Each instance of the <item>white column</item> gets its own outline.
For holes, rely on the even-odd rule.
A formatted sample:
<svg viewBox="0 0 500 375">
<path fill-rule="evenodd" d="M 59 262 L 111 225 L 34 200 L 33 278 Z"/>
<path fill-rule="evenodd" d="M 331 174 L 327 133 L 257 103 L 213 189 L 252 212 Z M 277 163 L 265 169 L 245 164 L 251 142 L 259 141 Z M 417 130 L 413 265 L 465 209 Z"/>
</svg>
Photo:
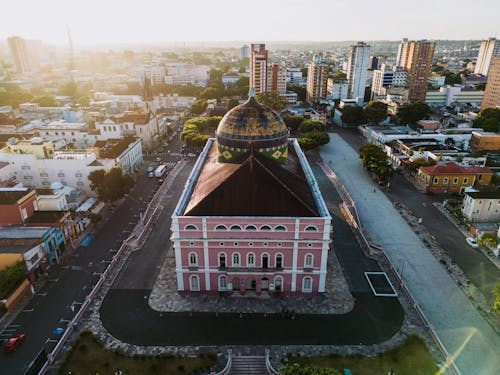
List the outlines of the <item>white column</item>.
<svg viewBox="0 0 500 375">
<path fill-rule="evenodd" d="M 292 270 L 292 274 L 291 291 L 294 292 L 296 291 L 297 266 L 298 253 L 299 233 L 300 223 L 299 219 L 295 219 L 295 230 L 293 248 L 293 257 Z"/>
<path fill-rule="evenodd" d="M 181 252 L 181 248 L 180 241 L 174 241 L 173 245 L 174 247 L 176 270 L 177 279 L 178 291 L 184 291 L 183 274 L 182 263 Z"/>
<path fill-rule="evenodd" d="M 204 216 L 202 219 L 202 228 L 203 234 L 202 232 L 203 239 L 204 261 L 205 283 L 206 288 L 205 289 L 206 291 L 210 291 L 211 289 L 210 285 L 209 258 L 208 248 L 207 233 L 206 219 Z"/>
<path fill-rule="evenodd" d="M 325 292 L 326 278 L 327 270 L 327 266 L 328 252 L 329 248 L 328 243 L 323 243 L 322 253 L 321 258 L 320 275 L 318 288 L 318 292 Z"/>
</svg>

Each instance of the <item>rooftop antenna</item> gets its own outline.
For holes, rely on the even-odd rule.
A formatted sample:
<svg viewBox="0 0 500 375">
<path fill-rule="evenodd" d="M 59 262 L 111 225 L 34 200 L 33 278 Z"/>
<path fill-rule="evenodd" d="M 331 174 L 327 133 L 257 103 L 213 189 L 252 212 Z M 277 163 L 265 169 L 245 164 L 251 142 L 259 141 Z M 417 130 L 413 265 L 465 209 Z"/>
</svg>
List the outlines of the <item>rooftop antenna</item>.
<svg viewBox="0 0 500 375">
<path fill-rule="evenodd" d="M 69 48 L 69 66 L 70 74 L 74 69 L 74 63 L 73 46 L 71 34 L 70 29 L 68 24 L 66 25 L 67 31 L 68 42 Z"/>
</svg>

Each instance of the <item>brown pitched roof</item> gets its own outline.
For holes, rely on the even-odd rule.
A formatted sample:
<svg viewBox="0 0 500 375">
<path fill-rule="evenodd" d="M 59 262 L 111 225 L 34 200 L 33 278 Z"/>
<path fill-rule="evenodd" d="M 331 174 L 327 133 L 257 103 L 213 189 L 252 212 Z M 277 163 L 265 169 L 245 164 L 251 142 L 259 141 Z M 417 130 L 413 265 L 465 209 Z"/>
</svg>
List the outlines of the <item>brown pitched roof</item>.
<svg viewBox="0 0 500 375">
<path fill-rule="evenodd" d="M 240 164 L 215 163 L 216 147 L 213 147 L 206 161 L 187 206 L 184 215 L 191 216 L 283 216 L 306 217 L 319 216 L 317 208 L 309 185 L 296 156 L 293 151 L 293 147 L 289 147 L 289 159 L 287 164 L 281 164 L 258 153 L 249 156 Z"/>
<path fill-rule="evenodd" d="M 448 175 L 465 174 L 492 174 L 492 172 L 489 168 L 485 167 L 463 167 L 453 162 L 448 162 L 444 165 L 440 165 L 438 164 L 431 166 L 420 167 L 421 170 L 427 174 L 432 175 L 440 175 L 444 174 Z"/>
</svg>

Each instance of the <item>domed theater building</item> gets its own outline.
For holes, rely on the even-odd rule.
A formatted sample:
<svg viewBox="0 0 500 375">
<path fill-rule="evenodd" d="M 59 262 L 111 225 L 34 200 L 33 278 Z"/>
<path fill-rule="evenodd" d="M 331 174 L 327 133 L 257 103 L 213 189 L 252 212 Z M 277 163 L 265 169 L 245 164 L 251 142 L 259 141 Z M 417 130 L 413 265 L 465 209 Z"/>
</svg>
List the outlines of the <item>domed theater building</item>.
<svg viewBox="0 0 500 375">
<path fill-rule="evenodd" d="M 310 167 L 296 139 L 289 138 L 289 131 L 280 116 L 274 111 L 256 101 L 252 93 L 248 101 L 230 110 L 221 120 L 216 131 L 216 138 L 210 138 L 195 164 L 172 217 L 171 239 L 175 256 L 178 293 L 226 293 L 235 295 L 254 294 L 319 294 L 325 292 L 328 253 L 331 245 L 331 219 Z"/>
</svg>

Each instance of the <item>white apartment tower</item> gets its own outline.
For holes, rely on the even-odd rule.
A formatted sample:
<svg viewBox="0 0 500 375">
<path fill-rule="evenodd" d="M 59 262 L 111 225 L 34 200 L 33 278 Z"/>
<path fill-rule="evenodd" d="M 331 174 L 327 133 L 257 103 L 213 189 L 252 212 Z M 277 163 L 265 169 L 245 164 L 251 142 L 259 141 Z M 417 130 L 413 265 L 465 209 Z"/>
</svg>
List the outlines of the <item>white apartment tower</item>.
<svg viewBox="0 0 500 375">
<path fill-rule="evenodd" d="M 267 80 L 268 74 L 267 70 L 268 56 L 268 52 L 265 48 L 265 44 L 251 44 L 251 48 L 250 71 L 250 87 L 254 87 L 256 95 L 267 91 Z"/>
<path fill-rule="evenodd" d="M 317 101 L 322 99 L 326 99 L 327 93 L 328 63 L 320 56 L 314 56 L 312 61 L 309 62 L 308 67 L 307 83 L 306 92 L 307 100 L 312 102 Z"/>
<path fill-rule="evenodd" d="M 360 98 L 361 103 L 363 101 L 366 84 L 368 67 L 370 58 L 370 46 L 363 42 L 359 42 L 355 45 L 350 46 L 348 63 L 347 68 L 347 76 L 349 83 L 348 92 L 349 98 L 353 99 Z"/>
<path fill-rule="evenodd" d="M 491 64 L 492 58 L 496 57 L 500 57 L 500 42 L 495 38 L 489 38 L 488 40 L 484 40 L 481 42 L 478 56 L 474 72 L 476 74 L 480 74 L 487 77 Z"/>
</svg>

